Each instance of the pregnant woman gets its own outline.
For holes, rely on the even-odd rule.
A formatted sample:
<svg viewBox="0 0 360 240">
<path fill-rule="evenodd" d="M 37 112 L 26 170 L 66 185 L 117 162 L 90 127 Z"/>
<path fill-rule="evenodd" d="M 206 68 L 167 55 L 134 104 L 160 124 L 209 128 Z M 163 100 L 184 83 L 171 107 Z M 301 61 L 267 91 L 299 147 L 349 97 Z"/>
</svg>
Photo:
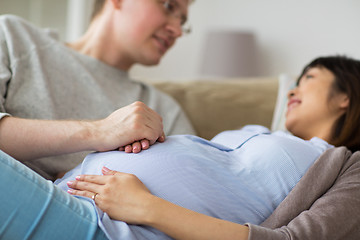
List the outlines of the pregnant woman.
<svg viewBox="0 0 360 240">
<path fill-rule="evenodd" d="M 286 126 L 293 135 L 282 132 L 270 133 L 266 128 L 258 126 L 247 126 L 239 130 L 223 132 L 210 141 L 188 135 L 169 136 L 164 143 L 157 143 L 138 154 L 129 154 L 117 151 L 89 154 L 83 163 L 56 182 L 57 186 L 46 180 L 4 153 L 0 151 L 0 190 L 0 237 L 6 239 L 170 239 L 289 239 L 294 236 L 302 239 L 318 239 L 335 238 L 357 239 L 360 235 L 357 224 L 359 220 L 360 156 L 343 148 L 337 149 L 332 146 L 345 146 L 352 151 L 359 151 L 360 117 L 360 62 L 343 57 L 328 57 L 317 59 L 310 63 L 302 73 L 296 88 L 290 91 Z M 291 190 L 296 188 L 304 174 L 311 184 L 296 198 L 311 203 L 297 215 L 289 214 L 287 226 L 275 224 L 279 219 L 271 215 L 284 200 Z M 331 187 L 318 190 L 323 186 L 317 176 L 334 177 L 334 182 L 325 181 Z M 265 228 L 258 225 L 270 216 L 270 228 Z M 151 134 L 155 141 L 162 133 L 161 127 Z M 124 135 L 125 145 L 133 142 Z M 320 170 L 306 174 L 314 166 Z M 311 204 L 314 193 L 316 202 Z M 63 190 L 78 196 L 74 197 Z M 293 212 L 291 207 L 286 212 Z M 135 139 L 143 139 L 140 135 Z"/>
</svg>

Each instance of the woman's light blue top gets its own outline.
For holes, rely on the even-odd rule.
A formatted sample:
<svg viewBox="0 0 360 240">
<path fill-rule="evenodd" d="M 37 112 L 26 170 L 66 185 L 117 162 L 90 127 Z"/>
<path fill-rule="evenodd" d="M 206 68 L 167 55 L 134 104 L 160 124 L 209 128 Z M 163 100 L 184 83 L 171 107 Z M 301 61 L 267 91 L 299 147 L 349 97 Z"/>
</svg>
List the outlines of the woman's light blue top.
<svg viewBox="0 0 360 240">
<path fill-rule="evenodd" d="M 115 151 L 103 153 L 95 153 L 87 156 L 82 164 L 66 175 L 62 180 L 57 182 L 60 187 L 67 191 L 66 181 L 73 180 L 78 174 L 100 174 L 103 166 L 113 170 L 135 174 L 149 189 L 153 194 L 186 208 L 218 218 L 242 224 L 247 223 L 259 224 L 267 218 L 287 195 L 317 158 L 328 148 L 333 146 L 318 138 L 314 138 L 309 141 L 305 141 L 284 132 L 270 133 L 268 129 L 260 126 L 251 125 L 239 130 L 223 132 L 209 141 L 193 136 L 185 135 L 171 136 L 163 143 L 157 143 L 149 149 L 138 154 L 127 154 L 123 152 Z M 99 211 L 99 225 L 110 239 L 167 239 L 168 237 L 151 227 L 128 225 L 124 222 L 111 220 L 107 214 Z"/>
</svg>

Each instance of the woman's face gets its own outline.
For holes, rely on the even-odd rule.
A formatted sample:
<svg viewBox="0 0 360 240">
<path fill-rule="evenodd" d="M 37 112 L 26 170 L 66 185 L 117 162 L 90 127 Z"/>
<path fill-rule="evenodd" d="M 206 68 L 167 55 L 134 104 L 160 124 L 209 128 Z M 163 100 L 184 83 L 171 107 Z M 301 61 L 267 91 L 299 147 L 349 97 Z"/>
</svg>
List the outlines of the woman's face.
<svg viewBox="0 0 360 240">
<path fill-rule="evenodd" d="M 334 74 L 332 72 L 325 68 L 314 67 L 309 69 L 301 78 L 298 86 L 289 92 L 288 97 L 288 107 L 286 115 L 286 128 L 295 135 L 307 140 L 315 136 L 323 139 L 327 141 L 331 139 L 331 131 L 335 122 L 345 111 L 348 105 L 348 99 L 345 93 L 336 93 L 333 89 L 335 78 Z"/>
<path fill-rule="evenodd" d="M 188 0 L 173 0 L 169 1 L 161 0 L 122 0 L 118 12 L 116 21 L 114 22 L 115 42 L 116 49 L 121 54 L 123 62 L 127 62 L 131 66 L 132 64 L 139 63 L 145 65 L 153 65 L 158 64 L 162 57 L 174 44 L 177 38 L 182 35 L 182 25 L 187 18 Z"/>
</svg>

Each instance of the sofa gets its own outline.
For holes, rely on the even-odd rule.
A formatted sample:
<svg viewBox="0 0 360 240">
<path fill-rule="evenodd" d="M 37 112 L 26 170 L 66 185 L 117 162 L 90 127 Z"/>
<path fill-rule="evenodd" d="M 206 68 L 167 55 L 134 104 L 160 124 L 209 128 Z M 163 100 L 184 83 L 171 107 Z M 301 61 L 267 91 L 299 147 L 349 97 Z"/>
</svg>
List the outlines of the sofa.
<svg viewBox="0 0 360 240">
<path fill-rule="evenodd" d="M 239 78 L 229 79 L 207 80 L 179 81 L 175 82 L 171 81 L 151 81 L 150 83 L 160 90 L 172 96 L 182 107 L 188 116 L 196 131 L 197 135 L 206 139 L 210 139 L 220 132 L 226 130 L 237 129 L 247 124 L 259 124 L 272 129 L 274 114 L 277 103 L 279 84 L 279 77 L 257 77 L 255 78 Z"/>
</svg>

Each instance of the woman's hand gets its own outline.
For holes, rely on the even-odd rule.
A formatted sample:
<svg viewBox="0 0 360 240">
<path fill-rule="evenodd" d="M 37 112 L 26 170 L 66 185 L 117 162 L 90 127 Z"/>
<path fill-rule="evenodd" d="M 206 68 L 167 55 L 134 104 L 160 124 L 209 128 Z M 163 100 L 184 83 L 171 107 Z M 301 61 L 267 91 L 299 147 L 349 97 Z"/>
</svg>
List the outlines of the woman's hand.
<svg viewBox="0 0 360 240">
<path fill-rule="evenodd" d="M 130 224 L 145 225 L 153 227 L 163 232 L 176 239 L 219 239 L 223 240 L 230 239 L 235 239 L 244 240 L 248 239 L 249 230 L 248 227 L 235 223 L 211 217 L 186 209 L 153 195 L 136 176 L 129 174 L 112 171 L 104 167 L 102 170 L 104 176 L 94 175 L 80 175 L 76 180 L 67 184 L 73 190 L 69 190 L 70 194 L 87 197 L 91 198 L 95 196 L 94 200 L 98 207 L 108 214 L 112 219 L 124 221 Z"/>
<path fill-rule="evenodd" d="M 104 175 L 81 175 L 77 177 L 75 181 L 68 182 L 68 186 L 73 189 L 67 191 L 71 194 L 91 198 L 96 194 L 96 196 L 94 200 L 96 204 L 101 210 L 105 212 L 113 219 L 123 221 L 132 224 L 142 224 L 146 216 L 148 207 L 151 206 L 151 199 L 154 197 L 142 182 L 134 175 L 112 171 L 103 166 L 102 171 Z"/>
</svg>

